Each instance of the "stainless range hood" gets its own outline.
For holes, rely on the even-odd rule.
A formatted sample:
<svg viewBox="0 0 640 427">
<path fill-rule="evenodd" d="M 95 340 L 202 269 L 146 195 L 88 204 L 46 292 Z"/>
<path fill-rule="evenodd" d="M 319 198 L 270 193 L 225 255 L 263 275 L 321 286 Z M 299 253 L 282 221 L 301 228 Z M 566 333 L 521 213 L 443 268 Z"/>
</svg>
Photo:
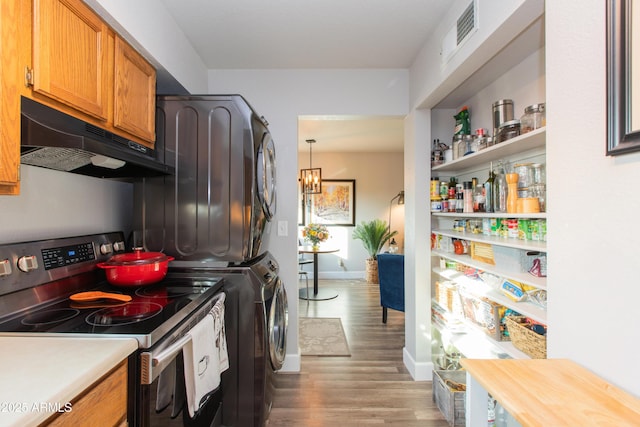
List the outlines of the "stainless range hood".
<svg viewBox="0 0 640 427">
<path fill-rule="evenodd" d="M 25 164 L 101 178 L 134 178 L 174 174 L 174 169 L 164 164 L 156 153 L 162 153 L 162 147 L 158 147 L 154 150 L 56 110 L 27 98 L 21 97 L 21 163 Z"/>
</svg>

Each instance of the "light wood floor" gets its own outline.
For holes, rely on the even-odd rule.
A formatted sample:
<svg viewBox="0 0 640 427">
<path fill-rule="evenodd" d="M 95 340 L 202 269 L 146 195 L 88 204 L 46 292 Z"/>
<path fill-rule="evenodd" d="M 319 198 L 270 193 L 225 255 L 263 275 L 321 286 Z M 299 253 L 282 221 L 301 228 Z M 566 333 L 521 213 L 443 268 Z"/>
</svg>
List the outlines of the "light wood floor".
<svg viewBox="0 0 640 427">
<path fill-rule="evenodd" d="M 325 301 L 300 301 L 300 317 L 340 317 L 342 322 L 351 352 L 351 357 L 330 357 L 302 356 L 301 373 L 277 373 L 275 380 L 276 391 L 268 425 L 272 427 L 343 427 L 377 425 L 392 425 L 406 427 L 448 427 L 447 423 L 433 402 L 431 382 L 414 382 L 405 368 L 402 359 L 402 351 L 404 344 L 404 313 L 389 310 L 387 325 L 382 323 L 382 310 L 380 306 L 378 285 L 370 285 L 363 281 L 335 281 L 321 280 L 319 287 L 336 289 L 339 295 L 336 299 Z M 290 295 L 289 304 L 296 300 Z"/>
</svg>

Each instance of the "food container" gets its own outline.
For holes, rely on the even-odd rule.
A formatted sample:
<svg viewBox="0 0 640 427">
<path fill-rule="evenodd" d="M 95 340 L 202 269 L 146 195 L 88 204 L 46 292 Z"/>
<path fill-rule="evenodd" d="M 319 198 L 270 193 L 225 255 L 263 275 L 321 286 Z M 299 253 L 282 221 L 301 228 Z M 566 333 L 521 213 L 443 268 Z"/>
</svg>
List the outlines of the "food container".
<svg viewBox="0 0 640 427">
<path fill-rule="evenodd" d="M 504 123 L 511 121 L 515 119 L 514 114 L 514 105 L 513 100 L 509 99 L 503 99 L 497 101 L 492 104 L 492 110 L 493 126 L 494 138 L 498 133 L 499 129 L 503 126 Z"/>
<path fill-rule="evenodd" d="M 518 136 L 520 135 L 520 126 L 521 128 L 520 120 L 512 120 L 502 124 L 498 131 L 497 136 L 495 143 L 503 142 Z"/>
<path fill-rule="evenodd" d="M 168 269 L 168 265 L 174 258 L 166 255 L 160 252 L 146 252 L 139 248 L 134 248 L 134 252 L 115 255 L 105 262 L 97 264 L 97 267 L 104 269 L 108 282 L 114 285 L 127 287 L 136 286 L 142 286 L 156 283 L 164 278 Z"/>
<path fill-rule="evenodd" d="M 545 126 L 546 126 L 546 120 L 545 103 L 540 103 L 531 105 L 525 108 L 525 112 L 521 119 L 521 134 L 524 134 Z"/>
</svg>

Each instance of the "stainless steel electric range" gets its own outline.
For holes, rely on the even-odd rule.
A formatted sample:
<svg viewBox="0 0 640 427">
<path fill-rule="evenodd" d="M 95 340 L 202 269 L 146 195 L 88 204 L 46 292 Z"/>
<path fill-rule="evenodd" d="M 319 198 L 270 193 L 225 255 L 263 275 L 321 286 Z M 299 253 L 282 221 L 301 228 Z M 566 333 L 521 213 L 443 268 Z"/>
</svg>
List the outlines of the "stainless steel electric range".
<svg viewBox="0 0 640 427">
<path fill-rule="evenodd" d="M 157 425 L 162 418 L 162 425 L 234 425 L 237 414 L 238 392 L 237 378 L 240 361 L 238 353 L 238 328 L 240 313 L 238 307 L 238 290 L 222 278 L 209 271 L 172 271 L 159 283 L 132 289 L 111 286 L 105 279 L 104 272 L 95 265 L 126 249 L 122 232 L 0 245 L 0 336 L 50 336 L 56 334 L 81 337 L 128 337 L 137 339 L 139 350 L 129 358 L 129 390 L 128 421 L 131 426 Z M 190 418 L 184 407 L 184 384 L 181 380 L 181 351 L 188 331 L 210 311 L 221 292 L 225 294 L 225 323 L 229 358 L 232 363 L 230 369 L 223 373 L 221 386 L 209 399 L 196 418 Z M 72 301 L 69 296 L 89 289 L 120 293 L 132 296 L 129 302 L 116 302 L 105 300 L 90 303 Z"/>
</svg>

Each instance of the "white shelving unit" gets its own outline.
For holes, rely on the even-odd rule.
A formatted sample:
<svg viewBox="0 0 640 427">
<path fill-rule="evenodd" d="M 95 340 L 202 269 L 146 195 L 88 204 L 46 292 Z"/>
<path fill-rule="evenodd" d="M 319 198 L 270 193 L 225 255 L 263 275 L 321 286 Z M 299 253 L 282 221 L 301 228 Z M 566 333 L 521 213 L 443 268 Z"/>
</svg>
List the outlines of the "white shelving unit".
<svg viewBox="0 0 640 427">
<path fill-rule="evenodd" d="M 519 313 L 537 322 L 547 324 L 546 308 L 526 300 L 517 302 L 506 296 L 502 291 L 485 283 L 481 280 L 468 277 L 463 273 L 452 269 L 444 269 L 440 267 L 440 257 L 495 275 L 503 279 L 510 279 L 543 290 L 547 289 L 547 277 L 538 277 L 513 266 L 514 262 L 507 263 L 497 257 L 494 265 L 476 260 L 469 255 L 459 255 L 439 249 L 432 249 L 432 285 L 436 280 L 451 281 L 475 296 L 489 300 Z M 479 171 L 488 171 L 489 163 L 505 158 L 513 160 L 520 157 L 545 156 L 546 128 L 541 128 L 536 130 L 464 157 L 432 168 L 432 174 L 458 176 L 478 175 Z M 534 241 L 455 231 L 452 226 L 454 220 L 460 218 L 477 219 L 488 218 L 547 219 L 546 213 L 515 214 L 511 213 L 455 213 L 433 212 L 432 217 L 432 233 L 436 235 L 492 245 L 493 248 L 499 247 L 512 249 L 515 254 L 519 251 L 547 253 L 546 241 Z M 497 341 L 486 334 L 474 325 L 453 319 L 444 326 L 434 322 L 434 327 L 444 341 L 453 346 L 466 358 L 510 358 L 525 359 L 530 357 L 517 349 L 508 341 Z M 434 299 L 431 304 L 438 304 Z"/>
</svg>

